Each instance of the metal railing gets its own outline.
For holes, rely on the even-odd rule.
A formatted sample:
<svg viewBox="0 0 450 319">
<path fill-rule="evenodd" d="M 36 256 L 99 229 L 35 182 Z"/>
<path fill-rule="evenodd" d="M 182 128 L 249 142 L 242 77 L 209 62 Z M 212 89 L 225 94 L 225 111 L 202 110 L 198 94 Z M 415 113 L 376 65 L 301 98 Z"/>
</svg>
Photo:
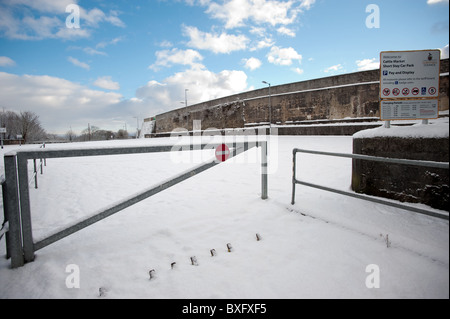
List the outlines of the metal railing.
<svg viewBox="0 0 450 319">
<path fill-rule="evenodd" d="M 297 180 L 297 153 L 301 153 L 336 157 L 347 158 L 371 161 L 396 164 L 417 166 L 444 169 L 449 169 L 449 163 L 401 159 L 378 157 L 355 154 L 336 153 L 299 149 L 293 149 L 293 166 L 292 189 L 292 197 L 291 204 L 295 205 L 295 198 L 296 186 L 297 184 L 322 190 L 373 202 L 418 213 L 440 218 L 447 220 L 449 219 L 449 215 L 447 214 L 402 204 L 394 201 L 390 201 L 380 198 L 341 190 L 302 181 Z"/>
<path fill-rule="evenodd" d="M 6 217 L 6 208 L 4 204 L 4 220 L 1 226 L 0 231 L 0 240 L 2 239 L 5 234 L 9 231 L 9 223 Z M 35 185 L 35 189 L 39 188 L 38 187 L 37 170 L 37 166 L 36 159 L 33 159 L 34 168 L 33 171 L 33 175 L 31 179 L 29 180 L 28 184 L 30 185 L 33 181 L 34 179 Z M 2 191 L 3 204 L 4 202 L 5 204 L 7 196 L 6 191 L 6 180 L 5 178 L 2 174 L 0 177 L 0 184 Z M 40 174 L 43 175 L 43 167 L 47 165 L 46 160 L 46 159 L 39 158 L 40 162 L 39 164 L 40 170 Z M 39 149 L 45 149 L 46 145 L 45 142 L 40 145 Z M 9 258 L 9 252 L 7 252 L 7 258 Z"/>
<path fill-rule="evenodd" d="M 112 148 L 96 148 L 36 150 L 27 150 L 8 153 L 4 155 L 5 169 L 5 179 L 2 185 L 5 222 L 9 223 L 9 229 L 6 235 L 7 258 L 11 257 L 11 268 L 17 268 L 22 266 L 27 262 L 33 261 L 36 251 L 72 234 L 162 191 L 213 167 L 221 163 L 215 159 L 203 163 L 186 172 L 182 173 L 154 186 L 111 205 L 88 218 L 57 232 L 35 243 L 32 234 L 29 188 L 27 164 L 28 160 L 55 158 L 119 155 L 147 153 L 201 150 L 215 149 L 223 144 L 180 145 L 149 146 Z M 255 147 L 261 147 L 261 199 L 268 199 L 267 150 L 267 141 L 258 141 L 256 142 L 236 142 L 228 144 L 230 151 L 230 159 Z"/>
<path fill-rule="evenodd" d="M 38 189 L 38 180 L 37 175 L 38 177 L 38 172 L 37 167 L 38 169 L 37 163 L 37 159 L 33 159 L 33 167 L 34 167 L 32 176 L 30 180 L 29 181 L 29 185 L 34 179 L 35 189 Z M 41 158 L 39 160 L 40 175 L 43 175 L 43 167 L 47 165 L 46 160 Z M 40 147 L 40 149 L 45 149 L 46 146 L 44 142 Z"/>
</svg>

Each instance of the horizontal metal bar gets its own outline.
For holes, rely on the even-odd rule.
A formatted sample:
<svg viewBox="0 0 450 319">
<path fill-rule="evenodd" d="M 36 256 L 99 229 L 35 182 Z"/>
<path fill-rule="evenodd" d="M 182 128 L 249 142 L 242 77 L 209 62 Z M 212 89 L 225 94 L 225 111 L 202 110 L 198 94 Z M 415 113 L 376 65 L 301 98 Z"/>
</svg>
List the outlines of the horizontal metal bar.
<svg viewBox="0 0 450 319">
<path fill-rule="evenodd" d="M 202 164 L 188 171 L 175 176 L 138 194 L 125 199 L 82 221 L 35 243 L 34 246 L 34 251 L 39 250 L 49 245 L 74 233 L 89 226 L 114 214 L 139 202 L 194 176 L 215 166 L 221 163 L 215 160 Z M 243 145 L 233 149 L 230 158 L 234 157 L 248 149 L 248 145 Z M 250 147 L 255 147 L 256 143 Z"/>
<path fill-rule="evenodd" d="M 319 185 L 301 181 L 294 179 L 295 184 L 298 184 L 310 187 L 343 195 L 359 199 L 370 201 L 376 203 L 381 204 L 414 212 L 440 218 L 442 219 L 449 220 L 449 214 L 435 212 L 407 205 L 405 205 L 389 201 L 374 197 L 372 197 L 356 193 L 349 192 L 327 187 Z"/>
<path fill-rule="evenodd" d="M 74 233 L 89 226 L 114 214 L 139 202 L 145 199 L 179 183 L 195 175 L 218 164 L 213 161 L 213 162 L 208 163 L 173 178 L 163 183 L 157 185 L 141 193 L 130 198 L 128 198 L 117 204 L 104 210 L 101 212 L 76 224 L 35 243 L 34 248 L 35 251 L 39 250 L 49 245 Z"/>
<path fill-rule="evenodd" d="M 36 171 L 35 173 L 34 171 L 32 175 L 30 179 L 29 177 L 28 185 L 30 185 L 34 180 L 36 175 Z"/>
<path fill-rule="evenodd" d="M 135 154 L 146 153 L 167 152 L 190 151 L 210 149 L 214 149 L 223 144 L 233 147 L 239 147 L 249 145 L 255 146 L 260 142 L 254 141 L 256 142 L 242 142 L 220 143 L 205 144 L 167 145 L 147 146 L 125 147 L 103 148 L 90 148 L 68 149 L 47 149 L 16 151 L 17 156 L 23 159 L 36 159 L 59 158 L 80 157 L 97 156 L 118 155 Z"/>
<path fill-rule="evenodd" d="M 7 221 L 0 230 L 0 240 L 2 236 L 9 231 L 9 222 Z"/>
<path fill-rule="evenodd" d="M 428 161 L 414 160 L 402 159 L 379 157 L 356 154 L 336 153 L 317 151 L 308 150 L 300 149 L 294 149 L 293 152 L 296 153 L 302 153 L 320 155 L 332 156 L 337 157 L 357 159 L 364 160 L 379 162 L 391 163 L 417 166 L 446 169 L 449 169 L 449 163 Z"/>
</svg>

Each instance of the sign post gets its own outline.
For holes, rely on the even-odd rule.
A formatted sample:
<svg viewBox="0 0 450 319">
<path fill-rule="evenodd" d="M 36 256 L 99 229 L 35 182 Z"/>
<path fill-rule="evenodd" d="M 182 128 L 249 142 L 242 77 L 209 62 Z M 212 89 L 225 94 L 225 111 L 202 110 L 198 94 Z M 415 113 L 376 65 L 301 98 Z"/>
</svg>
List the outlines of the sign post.
<svg viewBox="0 0 450 319">
<path fill-rule="evenodd" d="M 1 145 L 1 149 L 5 148 L 4 147 L 3 143 L 4 135 L 5 134 L 7 133 L 7 129 L 5 128 L 0 128 L 0 133 Z"/>
<path fill-rule="evenodd" d="M 398 120 L 424 120 L 435 119 L 439 117 L 439 104 L 438 99 L 439 95 L 440 73 L 440 50 L 424 50 L 420 51 L 391 51 L 381 52 L 380 57 L 380 108 L 381 120 L 385 121 Z"/>
<path fill-rule="evenodd" d="M 18 136 L 16 136 L 19 141 L 19 146 L 21 146 L 21 143 L 23 136 L 19 134 L 16 135 Z"/>
</svg>

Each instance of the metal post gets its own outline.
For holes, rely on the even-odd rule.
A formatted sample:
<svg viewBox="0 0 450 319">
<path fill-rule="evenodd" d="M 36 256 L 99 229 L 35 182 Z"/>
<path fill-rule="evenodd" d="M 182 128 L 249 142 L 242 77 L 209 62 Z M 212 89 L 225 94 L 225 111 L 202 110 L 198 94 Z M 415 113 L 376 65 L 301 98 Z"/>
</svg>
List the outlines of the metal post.
<svg viewBox="0 0 450 319">
<path fill-rule="evenodd" d="M 270 133 L 268 134 L 272 135 L 272 113 L 271 96 L 271 83 L 270 83 L 266 81 L 263 81 L 261 82 L 267 85 L 268 85 L 269 89 L 269 131 Z"/>
<path fill-rule="evenodd" d="M 268 199 L 268 155 L 267 157 L 268 149 L 267 151 L 268 143 L 266 142 L 260 142 L 261 150 L 261 168 L 262 188 L 262 194 L 261 198 L 264 200 Z"/>
<path fill-rule="evenodd" d="M 6 234 L 6 240 L 8 256 L 11 256 L 11 268 L 18 268 L 24 266 L 24 260 L 22 244 L 22 240 L 20 220 L 20 215 L 18 191 L 17 167 L 15 154 L 6 154 L 4 157 L 5 168 L 6 190 L 7 198 L 6 203 L 6 207 L 7 216 L 4 216 L 8 219 L 9 225 L 9 230 Z"/>
<path fill-rule="evenodd" d="M 18 174 L 19 184 L 20 210 L 22 229 L 23 249 L 25 262 L 30 262 L 34 260 L 34 247 L 32 233 L 31 217 L 30 208 L 29 190 L 28 183 L 28 173 L 27 166 L 28 162 L 26 157 L 19 156 L 18 154 L 17 159 Z"/>
<path fill-rule="evenodd" d="M 296 156 L 297 152 L 295 148 L 293 151 L 293 170 L 292 187 L 292 197 L 291 204 L 294 205 L 295 203 L 295 199 L 296 181 Z"/>
<path fill-rule="evenodd" d="M 390 127 L 391 129 L 391 120 L 390 122 L 389 120 L 385 122 L 385 128 L 389 129 Z"/>
<path fill-rule="evenodd" d="M 37 171 L 36 159 L 33 159 L 34 169 L 34 175 L 35 185 L 35 189 L 38 189 Z"/>
<path fill-rule="evenodd" d="M 3 226 L 4 225 L 8 224 L 8 230 L 5 234 L 6 248 L 6 258 L 9 259 L 10 257 L 9 247 L 8 242 L 8 235 L 9 227 L 8 216 L 7 193 L 6 180 L 2 177 L 1 185 L 2 189 L 3 202 L 4 222 Z M 1 234 L 0 237 L 1 239 Z"/>
</svg>

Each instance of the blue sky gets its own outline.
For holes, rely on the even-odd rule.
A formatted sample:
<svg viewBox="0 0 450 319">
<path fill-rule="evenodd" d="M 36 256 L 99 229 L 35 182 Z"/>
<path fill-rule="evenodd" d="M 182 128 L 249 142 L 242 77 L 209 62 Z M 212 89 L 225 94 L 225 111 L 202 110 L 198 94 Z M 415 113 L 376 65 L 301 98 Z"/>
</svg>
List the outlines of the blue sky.
<svg viewBox="0 0 450 319">
<path fill-rule="evenodd" d="M 183 106 L 186 88 L 189 105 L 207 100 L 263 87 L 262 80 L 277 85 L 369 69 L 378 68 L 380 51 L 392 50 L 441 49 L 443 57 L 448 57 L 449 19 L 448 0 L 244 0 L 161 0 L 157 1 L 55 0 L 0 0 L 0 108 L 18 111 L 31 110 L 40 116 L 41 124 L 49 133 L 64 133 L 71 128 L 78 133 L 89 124 L 116 131 L 126 126 L 132 132 L 136 126 L 136 118 L 141 119 Z M 77 12 L 69 5 L 75 5 L 79 12 L 79 28 L 73 28 Z"/>
</svg>

